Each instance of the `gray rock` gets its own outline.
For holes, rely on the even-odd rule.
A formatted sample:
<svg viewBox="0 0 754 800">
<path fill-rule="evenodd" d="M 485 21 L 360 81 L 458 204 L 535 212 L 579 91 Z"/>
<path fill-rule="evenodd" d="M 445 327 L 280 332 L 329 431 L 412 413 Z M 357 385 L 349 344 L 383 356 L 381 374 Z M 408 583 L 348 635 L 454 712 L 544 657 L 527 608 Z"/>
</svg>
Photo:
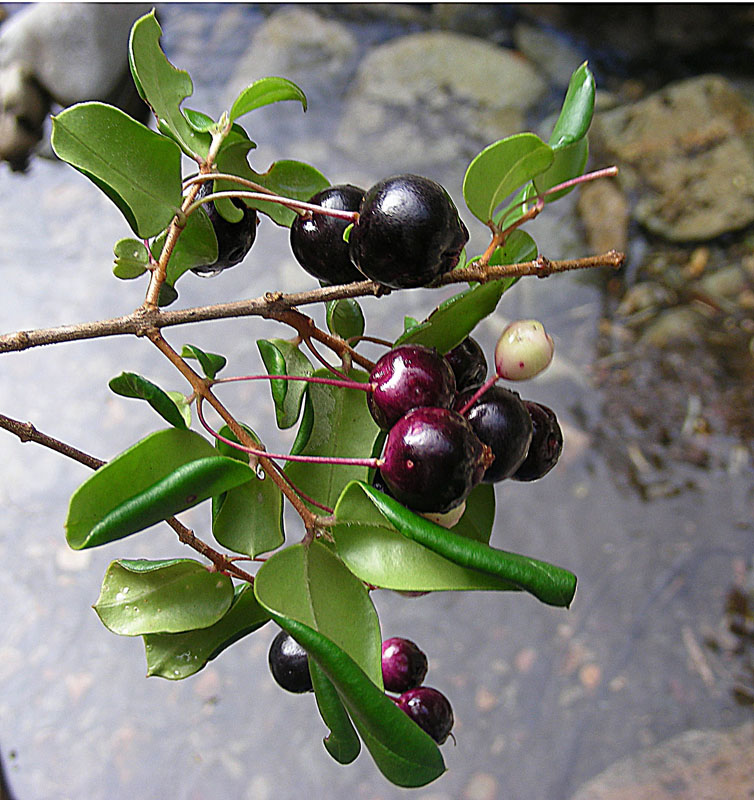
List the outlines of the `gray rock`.
<svg viewBox="0 0 754 800">
<path fill-rule="evenodd" d="M 471 157 L 482 147 L 498 139 L 520 131 L 524 125 L 524 114 L 544 93 L 545 83 L 534 68 L 518 53 L 500 48 L 475 37 L 443 32 L 428 32 L 401 37 L 373 49 L 362 61 L 338 130 L 337 143 L 349 153 L 390 165 L 394 169 L 418 169 Z"/>
<path fill-rule="evenodd" d="M 730 231 L 738 230 L 754 222 L 754 153 L 752 147 L 754 132 L 754 114 L 740 94 L 721 76 L 707 75 L 675 83 L 641 101 L 596 115 L 593 127 L 593 142 L 604 157 L 620 164 L 622 185 L 637 195 L 633 215 L 647 229 L 672 241 L 704 241 Z"/>
</svg>

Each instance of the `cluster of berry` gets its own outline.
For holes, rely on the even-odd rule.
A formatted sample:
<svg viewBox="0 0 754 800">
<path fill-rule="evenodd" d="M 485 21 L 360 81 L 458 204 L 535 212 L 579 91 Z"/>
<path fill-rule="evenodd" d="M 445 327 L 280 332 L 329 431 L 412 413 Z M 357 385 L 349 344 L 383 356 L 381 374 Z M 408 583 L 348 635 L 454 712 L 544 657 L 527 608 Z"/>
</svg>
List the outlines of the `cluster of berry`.
<svg viewBox="0 0 754 800">
<path fill-rule="evenodd" d="M 412 641 L 399 637 L 393 637 L 382 642 L 382 672 L 384 687 L 387 692 L 400 695 L 394 701 L 403 711 L 439 744 L 445 743 L 454 724 L 453 711 L 447 698 L 436 689 L 422 685 L 428 670 L 427 656 Z M 307 652 L 286 631 L 280 631 L 273 640 L 268 655 L 270 670 L 277 683 L 285 690 L 295 693 L 305 693 L 313 690 Z"/>
</svg>

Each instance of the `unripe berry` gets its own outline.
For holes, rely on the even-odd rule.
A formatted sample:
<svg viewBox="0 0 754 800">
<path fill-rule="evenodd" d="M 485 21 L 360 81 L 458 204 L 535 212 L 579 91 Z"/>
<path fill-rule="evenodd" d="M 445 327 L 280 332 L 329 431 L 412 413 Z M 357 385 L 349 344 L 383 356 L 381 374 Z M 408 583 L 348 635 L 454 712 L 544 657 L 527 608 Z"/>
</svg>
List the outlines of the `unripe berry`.
<svg viewBox="0 0 754 800">
<path fill-rule="evenodd" d="M 508 380 L 523 380 L 528 379 L 542 372 L 552 361 L 554 350 L 554 342 L 546 332 L 543 325 L 535 320 L 520 320 L 509 324 L 502 332 L 495 349 L 495 365 L 498 376 Z"/>
<path fill-rule="evenodd" d="M 384 641 L 382 645 L 382 673 L 385 690 L 390 692 L 401 693 L 421 685 L 426 675 L 428 667 L 427 657 L 414 642 L 400 637 L 394 637 Z"/>
<path fill-rule="evenodd" d="M 445 742 L 453 726 L 454 720 L 452 708 L 446 697 L 437 690 L 430 687 L 421 686 L 410 690 L 401 695 L 397 702 L 398 706 L 415 722 L 439 744 Z"/>
</svg>

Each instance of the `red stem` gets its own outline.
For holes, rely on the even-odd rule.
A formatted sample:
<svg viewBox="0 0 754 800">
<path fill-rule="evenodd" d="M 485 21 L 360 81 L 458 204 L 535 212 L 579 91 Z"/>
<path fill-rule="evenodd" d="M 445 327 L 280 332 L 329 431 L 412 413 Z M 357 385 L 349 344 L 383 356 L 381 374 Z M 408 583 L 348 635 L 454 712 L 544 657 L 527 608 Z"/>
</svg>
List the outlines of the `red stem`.
<svg viewBox="0 0 754 800">
<path fill-rule="evenodd" d="M 363 391 L 373 391 L 373 385 L 370 383 L 364 383 L 355 381 L 334 379 L 311 376 L 267 375 L 251 375 L 249 376 L 238 376 L 227 378 L 217 379 L 213 381 L 213 385 L 221 383 L 232 382 L 258 380 L 284 380 L 317 383 L 334 386 L 342 388 L 359 389 Z"/>
<path fill-rule="evenodd" d="M 499 380 L 499 376 L 496 374 L 488 379 L 470 398 L 462 407 L 462 408 L 457 412 L 464 416 L 466 413 L 477 400 L 490 388 Z"/>
</svg>

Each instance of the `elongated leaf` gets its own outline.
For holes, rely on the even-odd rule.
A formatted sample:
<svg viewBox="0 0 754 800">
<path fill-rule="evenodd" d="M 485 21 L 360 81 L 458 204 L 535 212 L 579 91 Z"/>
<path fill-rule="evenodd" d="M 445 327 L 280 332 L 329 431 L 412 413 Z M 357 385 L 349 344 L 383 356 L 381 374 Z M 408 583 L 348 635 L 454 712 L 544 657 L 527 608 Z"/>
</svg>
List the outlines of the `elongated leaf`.
<svg viewBox="0 0 754 800">
<path fill-rule="evenodd" d="M 555 160 L 549 169 L 534 180 L 534 186 L 537 192 L 542 194 L 554 186 L 582 175 L 588 159 L 588 142 L 586 138 L 582 138 L 570 145 L 564 146 L 555 150 Z M 574 185 L 552 193 L 545 197 L 545 202 L 549 203 L 561 198 L 574 189 Z"/>
<path fill-rule="evenodd" d="M 130 238 L 119 239 L 114 246 L 115 261 L 113 271 L 114 275 L 123 280 L 129 280 L 140 276 L 146 271 L 149 261 L 147 248 L 141 241 Z"/>
<path fill-rule="evenodd" d="M 577 576 L 562 568 L 525 556 L 495 549 L 445 530 L 423 518 L 410 512 L 395 500 L 367 485 L 359 484 L 360 488 L 371 500 L 382 515 L 405 536 L 460 566 L 468 567 L 500 578 L 533 595 L 543 602 L 555 606 L 569 606 L 575 593 Z"/>
<path fill-rule="evenodd" d="M 166 275 L 166 284 L 172 287 L 183 274 L 194 267 L 212 265 L 218 259 L 218 246 L 217 239 L 213 226 L 203 209 L 199 209 L 187 217 L 186 225 L 176 242 L 169 258 Z M 152 254 L 155 260 L 159 260 L 167 235 L 167 231 L 163 231 L 152 243 L 151 248 Z"/>
<path fill-rule="evenodd" d="M 495 209 L 505 198 L 524 184 L 548 168 L 552 163 L 554 156 L 552 149 L 533 133 L 521 133 L 498 141 L 485 148 L 471 162 L 464 177 L 463 192 L 468 208 L 477 218 L 486 223 L 492 219 Z"/>
<path fill-rule="evenodd" d="M 134 232 L 141 238 L 150 238 L 166 228 L 181 205 L 180 151 L 174 142 L 152 131 L 117 108 L 102 103 L 88 102 L 72 106 L 52 118 L 51 144 L 56 154 L 91 179 L 120 209 Z"/>
<path fill-rule="evenodd" d="M 233 597 L 233 587 L 230 578 L 217 572 L 211 572 L 201 564 L 191 559 L 175 559 L 167 561 L 134 561 L 120 560 L 112 562 L 108 568 L 94 609 L 105 626 L 114 633 L 130 636 L 165 632 L 172 633 L 208 627 L 220 620 L 230 607 Z"/>
<path fill-rule="evenodd" d="M 127 536 L 251 479 L 254 474 L 250 467 L 236 460 L 217 456 L 215 448 L 204 438 L 192 431 L 173 428 L 151 434 L 100 468 L 75 491 L 70 501 L 65 526 L 68 543 L 74 549 L 93 547 Z"/>
<path fill-rule="evenodd" d="M 378 587 L 403 591 L 502 590 L 518 590 L 518 586 L 497 576 L 459 565 L 402 534 L 392 520 L 387 519 L 370 494 L 364 491 L 363 484 L 355 482 L 347 486 L 334 509 L 338 524 L 331 528 L 337 552 L 349 569 L 359 578 Z M 401 506 L 401 512 L 410 524 L 430 526 L 437 537 L 449 534 L 447 530 L 430 522 Z"/>
<path fill-rule="evenodd" d="M 346 710 L 335 688 L 314 659 L 310 659 L 309 668 L 318 708 L 324 722 L 330 730 L 330 734 L 322 740 L 326 749 L 335 760 L 342 764 L 351 763 L 358 755 L 361 748 L 360 741 Z"/>
<path fill-rule="evenodd" d="M 173 66 L 160 48 L 159 41 L 162 31 L 153 11 L 138 20 L 132 28 L 129 43 L 129 64 L 138 91 L 143 100 L 151 107 L 157 118 L 159 129 L 177 142 L 187 155 L 199 161 L 207 157 L 212 137 L 207 133 L 201 133 L 189 124 L 180 109 L 181 102 L 193 93 L 193 84 L 188 73 Z"/>
<path fill-rule="evenodd" d="M 155 633 L 143 635 L 147 662 L 147 675 L 162 677 L 171 680 L 180 680 L 196 673 L 228 647 L 243 637 L 262 627 L 269 619 L 269 615 L 257 601 L 250 584 L 239 584 L 236 588 L 231 606 L 219 620 L 208 627 L 177 633 Z"/>
<path fill-rule="evenodd" d="M 310 362 L 295 343 L 280 339 L 257 340 L 256 342 L 269 375 L 312 376 L 314 369 Z M 275 407 L 277 424 L 282 430 L 293 426 L 299 417 L 304 395 L 308 384 L 303 381 L 270 380 L 270 389 Z"/>
<path fill-rule="evenodd" d="M 109 388 L 115 393 L 123 396 L 146 400 L 153 409 L 168 422 L 177 428 L 186 429 L 187 423 L 181 411 L 174 400 L 161 388 L 147 379 L 137 374 L 130 372 L 124 372 L 109 381 Z"/>
<path fill-rule="evenodd" d="M 307 108 L 307 100 L 302 90 L 295 84 L 289 80 L 279 77 L 266 77 L 260 79 L 243 89 L 231 107 L 230 114 L 231 121 L 246 113 L 266 105 L 281 101 L 294 100 L 301 103 L 305 112 Z"/>
<path fill-rule="evenodd" d="M 204 374 L 208 378 L 212 380 L 216 377 L 217 373 L 221 371 L 227 363 L 227 359 L 223 356 L 218 354 L 205 352 L 193 345 L 184 344 L 181 353 L 181 358 L 188 358 L 198 360 Z"/>
<path fill-rule="evenodd" d="M 358 302 L 352 298 L 329 301 L 326 305 L 326 322 L 330 332 L 346 340 L 352 337 L 360 336 L 364 333 L 365 322 L 362 310 Z"/>
<path fill-rule="evenodd" d="M 566 147 L 584 138 L 588 130 L 593 116 L 595 93 L 595 83 L 593 75 L 588 67 L 586 61 L 572 74 L 560 114 L 549 140 L 549 144 L 556 149 Z"/>
</svg>

